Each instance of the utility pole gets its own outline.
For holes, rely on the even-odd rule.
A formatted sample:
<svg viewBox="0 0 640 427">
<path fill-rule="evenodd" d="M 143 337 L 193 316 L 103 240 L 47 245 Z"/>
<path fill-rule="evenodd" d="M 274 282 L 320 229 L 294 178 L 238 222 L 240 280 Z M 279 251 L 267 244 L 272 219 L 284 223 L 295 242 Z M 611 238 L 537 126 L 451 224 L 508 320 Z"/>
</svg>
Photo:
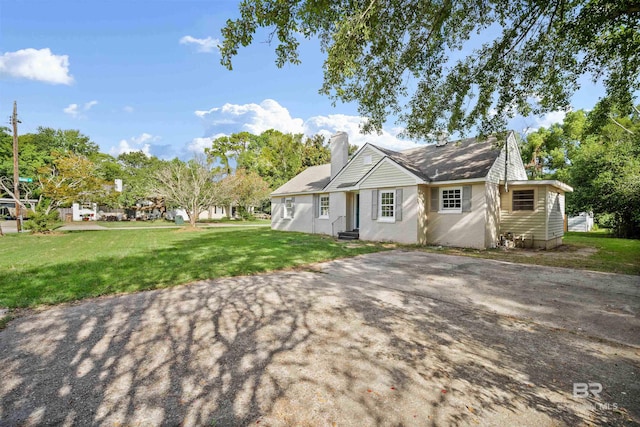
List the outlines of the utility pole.
<svg viewBox="0 0 640 427">
<path fill-rule="evenodd" d="M 13 175 L 14 185 L 15 206 L 16 226 L 19 233 L 21 230 L 21 213 L 19 199 L 20 201 L 19 184 L 19 174 L 18 151 L 18 137 L 17 124 L 21 122 L 17 119 L 17 102 L 14 100 L 13 113 L 11 118 L 11 122 L 13 127 L 13 163 L 14 171 Z"/>
</svg>

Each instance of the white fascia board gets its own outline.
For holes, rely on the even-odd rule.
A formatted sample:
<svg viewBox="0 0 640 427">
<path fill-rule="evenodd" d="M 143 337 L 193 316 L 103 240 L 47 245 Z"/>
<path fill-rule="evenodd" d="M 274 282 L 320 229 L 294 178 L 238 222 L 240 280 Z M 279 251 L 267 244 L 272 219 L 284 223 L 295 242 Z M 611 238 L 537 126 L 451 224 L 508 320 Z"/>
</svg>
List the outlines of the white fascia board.
<svg viewBox="0 0 640 427">
<path fill-rule="evenodd" d="M 432 186 L 436 187 L 442 185 L 454 185 L 458 184 L 477 183 L 482 183 L 486 182 L 487 178 L 486 177 L 483 177 L 479 178 L 475 178 L 455 180 L 439 181 L 432 181 L 428 183 Z"/>
<path fill-rule="evenodd" d="M 570 186 L 560 181 L 556 180 L 521 180 L 515 181 L 509 181 L 506 183 L 510 186 L 540 186 L 547 185 L 552 186 L 566 192 L 573 192 L 573 188 Z"/>
<path fill-rule="evenodd" d="M 300 195 L 307 195 L 316 194 L 327 193 L 323 191 L 309 191 L 307 192 L 300 192 L 280 193 L 271 193 L 269 197 L 272 198 L 286 197 Z"/>
</svg>

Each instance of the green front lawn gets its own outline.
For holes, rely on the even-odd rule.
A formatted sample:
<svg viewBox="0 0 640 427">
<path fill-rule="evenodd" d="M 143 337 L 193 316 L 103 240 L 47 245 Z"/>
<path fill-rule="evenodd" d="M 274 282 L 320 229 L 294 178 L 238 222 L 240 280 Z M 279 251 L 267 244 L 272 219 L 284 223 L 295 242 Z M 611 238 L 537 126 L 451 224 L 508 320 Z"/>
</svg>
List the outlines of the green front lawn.
<svg viewBox="0 0 640 427">
<path fill-rule="evenodd" d="M 68 232 L 57 235 L 7 235 L 0 239 L 0 307 L 29 307 L 41 304 L 52 304 L 109 294 L 168 287 L 203 279 L 250 274 L 296 266 L 321 261 L 383 250 L 382 245 L 361 243 L 351 244 L 338 243 L 330 237 L 275 231 L 261 227 L 226 227 L 187 231 L 157 228 L 153 229 Z"/>
</svg>

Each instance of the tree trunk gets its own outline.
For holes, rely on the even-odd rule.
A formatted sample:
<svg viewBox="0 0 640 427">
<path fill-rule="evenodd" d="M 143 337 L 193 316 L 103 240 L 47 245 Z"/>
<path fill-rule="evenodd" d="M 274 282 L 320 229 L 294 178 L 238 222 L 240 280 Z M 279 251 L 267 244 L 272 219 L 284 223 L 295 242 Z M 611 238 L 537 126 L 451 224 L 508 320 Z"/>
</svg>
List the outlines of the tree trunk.
<svg viewBox="0 0 640 427">
<path fill-rule="evenodd" d="M 196 212 L 192 210 L 187 210 L 187 214 L 189 218 L 189 223 L 192 228 L 195 228 L 198 214 L 194 213 Z"/>
</svg>

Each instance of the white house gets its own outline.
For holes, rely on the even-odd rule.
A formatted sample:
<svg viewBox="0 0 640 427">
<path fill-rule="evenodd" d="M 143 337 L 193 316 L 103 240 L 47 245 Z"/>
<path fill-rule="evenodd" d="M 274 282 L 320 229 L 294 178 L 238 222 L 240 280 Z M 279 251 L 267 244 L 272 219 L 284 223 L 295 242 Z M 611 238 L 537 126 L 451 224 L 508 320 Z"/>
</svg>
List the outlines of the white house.
<svg viewBox="0 0 640 427">
<path fill-rule="evenodd" d="M 561 244 L 564 231 L 564 194 L 573 190 L 567 185 L 556 180 L 528 181 L 514 133 L 509 133 L 501 149 L 495 137 L 482 141 L 471 139 L 428 145 L 400 152 L 388 150 L 367 143 L 349 159 L 347 133 L 340 132 L 331 138 L 331 163 L 308 168 L 271 194 L 273 229 L 323 234 L 374 241 L 391 241 L 410 244 L 425 244 L 480 248 L 494 247 L 506 239 L 518 241 L 529 247 L 551 248 Z"/>
</svg>

